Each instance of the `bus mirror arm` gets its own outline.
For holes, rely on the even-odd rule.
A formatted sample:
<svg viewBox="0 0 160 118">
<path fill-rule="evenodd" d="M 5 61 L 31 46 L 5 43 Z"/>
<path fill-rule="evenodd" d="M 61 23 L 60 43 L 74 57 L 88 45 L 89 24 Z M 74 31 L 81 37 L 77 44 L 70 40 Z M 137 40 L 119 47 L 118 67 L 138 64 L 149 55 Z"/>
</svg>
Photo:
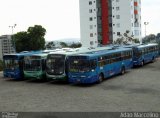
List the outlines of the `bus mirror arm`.
<svg viewBox="0 0 160 118">
<path fill-rule="evenodd" d="M 94 72 L 96 70 L 93 69 L 90 71 Z"/>
</svg>

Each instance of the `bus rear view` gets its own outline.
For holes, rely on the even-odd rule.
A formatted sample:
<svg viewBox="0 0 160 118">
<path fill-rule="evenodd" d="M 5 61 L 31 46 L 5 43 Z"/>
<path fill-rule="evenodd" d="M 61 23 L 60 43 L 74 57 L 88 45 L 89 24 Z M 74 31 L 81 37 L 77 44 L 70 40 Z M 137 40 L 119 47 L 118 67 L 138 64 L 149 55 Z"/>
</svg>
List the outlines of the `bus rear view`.
<svg viewBox="0 0 160 118">
<path fill-rule="evenodd" d="M 4 68 L 3 73 L 5 78 L 10 78 L 19 79 L 23 78 L 23 55 L 11 54 L 7 55 L 4 55 L 3 58 L 4 64 Z"/>
</svg>

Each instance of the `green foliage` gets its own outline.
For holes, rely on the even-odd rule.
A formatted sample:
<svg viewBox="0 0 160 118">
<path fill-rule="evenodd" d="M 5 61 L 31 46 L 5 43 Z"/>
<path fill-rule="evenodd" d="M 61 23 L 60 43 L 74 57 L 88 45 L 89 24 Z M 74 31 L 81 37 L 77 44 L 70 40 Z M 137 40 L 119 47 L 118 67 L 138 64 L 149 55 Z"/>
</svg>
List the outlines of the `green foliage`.
<svg viewBox="0 0 160 118">
<path fill-rule="evenodd" d="M 137 39 L 133 39 L 133 42 L 135 43 L 139 43 L 141 42 Z"/>
<path fill-rule="evenodd" d="M 14 39 L 12 40 L 16 42 L 14 42 L 16 46 L 16 51 L 18 52 L 25 51 L 29 50 L 28 51 L 32 50 L 29 48 L 31 48 L 30 45 L 31 47 L 30 43 L 31 39 L 29 37 L 27 32 L 18 32 L 18 33 L 14 35 L 12 39 Z"/>
<path fill-rule="evenodd" d="M 151 34 L 147 36 L 142 39 L 142 41 L 144 44 L 156 42 L 156 35 L 152 34 Z"/>
<path fill-rule="evenodd" d="M 135 40 L 133 35 L 129 36 L 130 31 L 129 30 L 125 30 L 127 31 L 122 35 L 119 35 L 119 37 L 115 42 L 114 40 L 114 44 L 123 45 L 123 44 L 134 43 L 139 43 L 141 42 L 137 39 L 136 38 Z"/>
<path fill-rule="evenodd" d="M 24 51 L 37 50 L 41 50 L 45 48 L 45 38 L 44 38 L 46 31 L 44 27 L 43 29 L 43 27 L 39 25 L 35 25 L 34 27 L 29 27 L 27 31 L 28 32 L 18 32 L 17 34 L 13 35 L 12 39 L 13 45 L 15 42 L 16 47 L 16 51 L 19 52 Z"/>
<path fill-rule="evenodd" d="M 61 47 L 63 48 L 70 47 L 66 44 L 68 43 L 62 42 L 60 42 Z"/>
<path fill-rule="evenodd" d="M 3 62 L 4 61 L 0 60 L 0 71 L 4 70 L 3 69 Z"/>
<path fill-rule="evenodd" d="M 159 47 L 159 55 L 160 53 L 160 33 L 158 33 L 156 37 L 156 42 L 158 43 Z"/>
<path fill-rule="evenodd" d="M 143 38 L 142 41 L 144 44 L 153 43 L 158 43 L 159 47 L 159 54 L 160 52 L 160 33 L 156 34 L 158 35 L 151 34 Z"/>
<path fill-rule="evenodd" d="M 48 49 L 53 49 L 55 47 L 55 43 L 53 41 L 49 42 L 48 44 L 46 44 L 45 48 Z"/>
<path fill-rule="evenodd" d="M 72 45 L 68 47 L 72 48 L 79 48 L 83 45 L 80 43 L 75 43 L 71 44 Z"/>
</svg>

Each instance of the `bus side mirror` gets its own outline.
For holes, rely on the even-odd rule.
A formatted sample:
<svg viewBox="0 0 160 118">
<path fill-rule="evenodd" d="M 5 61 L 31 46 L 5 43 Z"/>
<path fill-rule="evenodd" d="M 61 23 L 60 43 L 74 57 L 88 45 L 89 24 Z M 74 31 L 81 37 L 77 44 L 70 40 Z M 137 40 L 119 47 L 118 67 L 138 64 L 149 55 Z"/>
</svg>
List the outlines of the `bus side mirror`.
<svg viewBox="0 0 160 118">
<path fill-rule="evenodd" d="M 90 71 L 94 72 L 96 70 L 93 69 Z"/>
</svg>

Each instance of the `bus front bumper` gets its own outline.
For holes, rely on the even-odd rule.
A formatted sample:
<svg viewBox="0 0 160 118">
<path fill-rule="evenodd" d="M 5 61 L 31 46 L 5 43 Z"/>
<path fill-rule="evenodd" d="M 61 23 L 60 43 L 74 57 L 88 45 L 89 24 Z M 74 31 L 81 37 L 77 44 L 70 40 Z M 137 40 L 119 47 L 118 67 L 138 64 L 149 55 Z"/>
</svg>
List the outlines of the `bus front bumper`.
<svg viewBox="0 0 160 118">
<path fill-rule="evenodd" d="M 56 75 L 52 75 L 46 74 L 47 78 L 50 80 L 65 81 L 69 80 L 68 79 L 66 75 L 65 74 L 61 75 L 57 75 L 56 77 Z"/>
<path fill-rule="evenodd" d="M 8 78 L 17 79 L 21 79 L 20 74 L 19 72 L 3 72 L 3 74 L 4 78 Z"/>
<path fill-rule="evenodd" d="M 80 83 L 85 84 L 89 84 L 94 83 L 98 81 L 98 76 L 94 75 L 96 76 L 75 76 L 71 75 L 70 77 L 69 75 L 69 82 L 72 83 L 76 84 Z"/>
<path fill-rule="evenodd" d="M 24 77 L 27 79 L 38 80 L 45 79 L 45 74 L 43 73 L 34 72 L 36 73 L 30 73 L 24 72 Z"/>
<path fill-rule="evenodd" d="M 142 65 L 141 64 L 141 62 L 139 61 L 133 61 L 133 65 L 136 66 Z"/>
</svg>

